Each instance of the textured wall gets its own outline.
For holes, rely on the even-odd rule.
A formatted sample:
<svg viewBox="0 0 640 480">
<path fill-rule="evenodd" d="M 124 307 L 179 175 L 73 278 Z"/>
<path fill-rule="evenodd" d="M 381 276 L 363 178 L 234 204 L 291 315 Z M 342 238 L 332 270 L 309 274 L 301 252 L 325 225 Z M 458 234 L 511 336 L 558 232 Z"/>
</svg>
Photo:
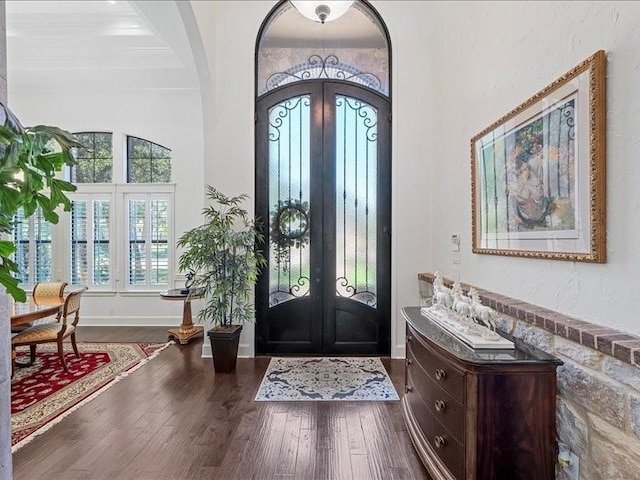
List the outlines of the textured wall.
<svg viewBox="0 0 640 480">
<path fill-rule="evenodd" d="M 640 332 L 636 314 L 640 301 L 636 273 L 640 268 L 640 199 L 637 186 L 640 181 L 640 91 L 636 88 L 640 81 L 640 7 L 639 2 L 429 2 L 433 28 L 427 31 L 423 59 L 436 73 L 426 87 L 432 91 L 428 114 L 438 118 L 429 137 L 430 190 L 429 201 L 436 207 L 430 219 L 434 261 L 429 269 L 495 291 L 595 323 L 634 333 Z M 470 165 L 469 142 L 472 137 L 599 49 L 607 51 L 607 263 L 603 265 L 471 254 Z M 452 264 L 450 236 L 455 231 L 462 236 L 461 264 Z"/>
<path fill-rule="evenodd" d="M 393 231 L 392 278 L 393 314 L 392 355 L 403 356 L 404 335 L 399 308 L 418 302 L 413 281 L 418 271 L 434 270 L 496 291 L 599 324 L 639 334 L 640 324 L 632 313 L 640 303 L 640 294 L 635 287 L 634 274 L 640 267 L 640 203 L 635 186 L 640 180 L 636 159 L 640 154 L 640 91 L 633 86 L 640 83 L 640 48 L 640 4 L 636 2 L 425 2 L 421 1 L 371 1 L 388 26 L 392 45 L 392 125 Z M 471 254 L 470 164 L 469 139 L 599 49 L 608 51 L 607 177 L 608 263 L 603 265 Z M 205 147 L 211 158 L 205 165 L 205 181 L 227 184 L 231 190 L 253 192 L 253 116 L 253 93 L 255 35 L 273 2 L 192 2 L 205 48 L 214 94 L 212 109 L 206 111 Z M 460 264 L 452 264 L 450 236 L 453 232 L 461 235 Z M 252 328 L 243 333 L 244 354 L 253 352 Z M 224 168 L 231 160 L 237 168 Z"/>
</svg>

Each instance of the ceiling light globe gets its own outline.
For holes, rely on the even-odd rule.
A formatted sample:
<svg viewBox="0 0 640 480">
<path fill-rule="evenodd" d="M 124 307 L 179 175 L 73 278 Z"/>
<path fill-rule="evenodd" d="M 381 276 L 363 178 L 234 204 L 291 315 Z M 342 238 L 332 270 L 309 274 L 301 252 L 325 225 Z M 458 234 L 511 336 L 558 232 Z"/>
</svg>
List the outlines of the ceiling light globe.
<svg viewBox="0 0 640 480">
<path fill-rule="evenodd" d="M 337 19 L 349 10 L 349 8 L 353 5 L 354 1 L 334 1 L 330 0 L 322 1 L 313 1 L 303 0 L 297 1 L 291 0 L 291 4 L 304 16 L 316 22 L 325 23 Z"/>
</svg>

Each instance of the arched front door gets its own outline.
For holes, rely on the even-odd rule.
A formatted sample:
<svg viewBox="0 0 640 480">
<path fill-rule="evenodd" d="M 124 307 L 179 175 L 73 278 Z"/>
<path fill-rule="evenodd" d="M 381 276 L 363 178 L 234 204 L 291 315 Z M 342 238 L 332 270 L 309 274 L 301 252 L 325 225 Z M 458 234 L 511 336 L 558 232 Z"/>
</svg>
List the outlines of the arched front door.
<svg viewBox="0 0 640 480">
<path fill-rule="evenodd" d="M 388 354 L 390 350 L 390 192 L 390 119 L 388 98 L 369 89 L 352 83 L 330 80 L 313 80 L 284 86 L 265 94 L 256 103 L 256 215 L 263 221 L 266 238 L 264 248 L 269 264 L 260 276 L 256 291 L 257 320 L 256 345 L 258 353 L 369 354 Z"/>
</svg>

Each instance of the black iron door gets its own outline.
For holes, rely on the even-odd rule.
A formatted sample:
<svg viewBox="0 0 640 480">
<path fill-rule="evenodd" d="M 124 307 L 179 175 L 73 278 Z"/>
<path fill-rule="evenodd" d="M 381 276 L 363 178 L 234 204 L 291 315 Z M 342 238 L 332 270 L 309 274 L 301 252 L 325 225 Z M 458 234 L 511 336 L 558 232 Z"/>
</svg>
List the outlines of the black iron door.
<svg viewBox="0 0 640 480">
<path fill-rule="evenodd" d="M 256 290 L 257 321 L 256 342 L 257 353 L 389 354 L 390 348 L 390 129 L 388 100 L 366 88 L 335 81 L 316 81 L 299 83 L 272 91 L 257 102 L 256 153 L 256 213 L 263 222 L 267 241 L 264 248 L 269 264 L 260 276 Z"/>
</svg>

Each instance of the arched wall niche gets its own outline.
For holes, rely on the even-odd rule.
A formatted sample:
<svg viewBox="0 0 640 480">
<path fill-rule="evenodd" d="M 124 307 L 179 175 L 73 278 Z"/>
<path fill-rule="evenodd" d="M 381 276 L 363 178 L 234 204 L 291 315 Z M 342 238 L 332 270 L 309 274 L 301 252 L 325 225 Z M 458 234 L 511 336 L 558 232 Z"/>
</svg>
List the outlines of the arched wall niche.
<svg viewBox="0 0 640 480">
<path fill-rule="evenodd" d="M 258 35 L 256 46 L 256 98 L 282 86 L 300 81 L 316 79 L 333 79 L 349 81 L 369 88 L 389 97 L 391 80 L 391 49 L 388 32 L 380 16 L 367 1 L 357 0 L 345 14 L 335 20 L 322 24 L 308 19 L 298 12 L 288 0 L 283 0 L 275 6 L 265 20 Z"/>
</svg>

